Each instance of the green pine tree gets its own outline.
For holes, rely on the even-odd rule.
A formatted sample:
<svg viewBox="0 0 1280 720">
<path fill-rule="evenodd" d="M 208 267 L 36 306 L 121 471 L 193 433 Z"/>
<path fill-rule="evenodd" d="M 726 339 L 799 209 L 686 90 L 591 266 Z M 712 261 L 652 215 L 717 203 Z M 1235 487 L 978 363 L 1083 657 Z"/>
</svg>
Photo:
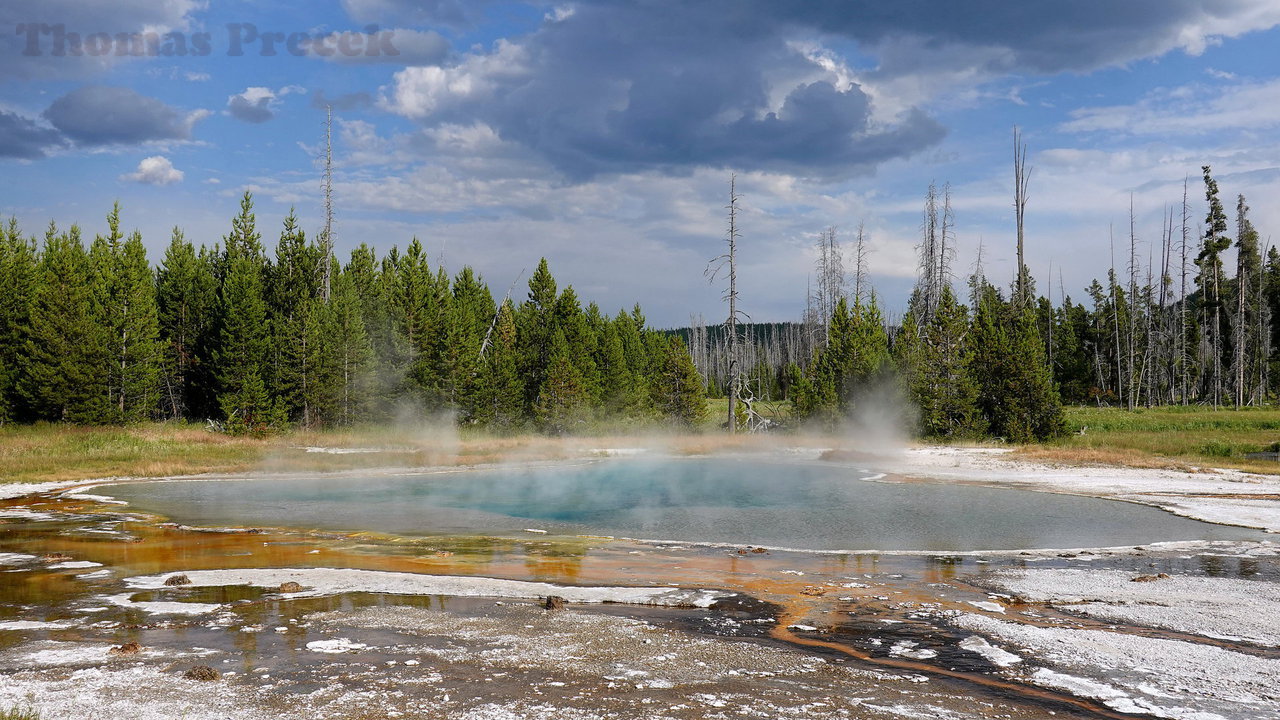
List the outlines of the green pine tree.
<svg viewBox="0 0 1280 720">
<path fill-rule="evenodd" d="M 1224 328 L 1222 310 L 1224 305 L 1222 253 L 1232 246 L 1227 231 L 1227 218 L 1220 199 L 1218 185 L 1211 175 L 1211 166 L 1202 167 L 1206 198 L 1209 209 L 1205 221 L 1205 231 L 1201 248 L 1196 260 L 1199 271 L 1196 280 L 1200 293 L 1201 322 L 1209 356 L 1202 361 L 1202 379 L 1204 383 L 1204 394 L 1216 406 L 1221 400 L 1226 386 L 1222 363 Z"/>
<path fill-rule="evenodd" d="M 875 296 L 866 304 L 856 303 L 851 307 L 843 297 L 838 301 L 832 315 L 828 343 L 811 366 L 810 383 L 800 386 L 796 402 L 796 412 L 802 419 L 832 425 L 851 416 L 866 393 L 876 390 L 892 367 L 888 338 Z"/>
<path fill-rule="evenodd" d="M 397 399 L 403 391 L 405 377 L 411 356 L 407 339 L 399 330 L 392 309 L 391 300 L 393 294 L 397 254 L 393 248 L 392 255 L 380 261 L 372 249 L 363 244 L 354 250 L 344 272 L 349 278 L 357 299 L 365 334 L 372 353 L 371 370 L 367 376 L 366 405 L 370 417 L 384 419 L 392 416 Z"/>
<path fill-rule="evenodd" d="M 7 228 L 0 225 L 0 287 L 5 289 L 0 294 L 0 424 L 16 419 L 22 415 L 17 389 L 18 371 L 23 362 L 22 347 L 24 329 L 29 325 L 32 306 L 37 262 L 37 252 L 34 238 L 23 237 L 16 219 L 11 219 Z"/>
<path fill-rule="evenodd" d="M 256 259 L 243 253 L 230 258 L 227 276 L 221 292 L 222 319 L 219 348 L 216 358 L 220 391 L 219 400 L 229 431 L 236 433 L 260 433 L 279 426 L 285 419 L 284 406 L 270 397 L 264 380 L 270 343 L 267 325 L 267 307 L 264 300 L 260 264 Z"/>
<path fill-rule="evenodd" d="M 980 303 L 972 325 L 974 356 L 972 364 L 978 389 L 978 404 L 992 434 L 1012 442 L 1026 442 L 1049 439 L 1063 433 L 1065 425 L 1061 404 L 1046 363 L 1043 344 L 1039 336 L 1034 311 L 1030 308 L 1020 309 L 989 296 Z"/>
<path fill-rule="evenodd" d="M 528 297 L 518 308 L 516 320 L 519 335 L 518 344 L 522 351 L 521 371 L 526 380 L 527 403 L 531 408 L 536 401 L 547 376 L 556 325 L 555 314 L 558 299 L 557 284 L 549 269 L 547 260 L 543 257 L 528 283 Z"/>
<path fill-rule="evenodd" d="M 694 427 L 707 417 L 707 409 L 705 383 L 694 365 L 687 348 L 679 337 L 667 338 L 666 347 L 658 362 L 659 370 L 656 374 L 652 392 L 658 411 L 667 419 L 682 427 Z"/>
<path fill-rule="evenodd" d="M 115 258 L 115 291 L 112 298 L 109 328 L 113 353 L 112 372 L 113 391 L 117 393 L 117 422 L 133 423 L 148 419 L 157 410 L 160 398 L 164 346 L 160 340 L 156 299 L 155 280 L 139 233 L 133 232 Z"/>
<path fill-rule="evenodd" d="M 324 382 L 324 326 L 327 320 L 324 311 L 314 306 L 319 302 L 320 249 L 307 244 L 304 233 L 298 226 L 292 210 L 286 218 L 276 250 L 276 262 L 266 267 L 264 287 L 272 339 L 265 381 L 282 403 L 289 418 L 307 427 L 319 425 L 324 414 L 320 407 L 320 387 Z"/>
<path fill-rule="evenodd" d="M 948 284 L 944 289 L 933 318 L 925 328 L 916 356 L 912 359 L 915 364 L 912 374 L 911 395 L 919 412 L 918 421 L 921 433 L 926 436 L 948 439 L 979 436 L 986 427 L 978 406 L 978 389 L 972 374 L 973 351 L 970 345 L 968 311 L 957 300 Z"/>
<path fill-rule="evenodd" d="M 449 281 L 443 270 L 435 274 L 429 268 L 425 252 L 420 242 L 415 237 L 403 256 L 396 257 L 391 302 L 396 327 L 412 354 L 407 376 L 419 397 L 430 406 L 438 406 L 447 399 L 447 389 L 444 356 L 450 300 Z"/>
<path fill-rule="evenodd" d="M 445 377 L 445 386 L 449 402 L 463 409 L 473 404 L 469 394 L 479 369 L 481 346 L 495 316 L 495 306 L 488 288 L 470 267 L 464 267 L 454 279 L 446 326 L 446 337 L 442 354 L 442 367 Z"/>
<path fill-rule="evenodd" d="M 159 329 L 165 345 L 161 404 L 167 417 L 178 419 L 208 416 L 209 403 L 204 391 L 210 383 L 206 380 L 211 360 L 207 353 L 217 306 L 217 289 L 213 263 L 208 252 L 198 255 L 192 243 L 186 240 L 181 230 L 175 227 L 162 264 L 157 273 L 157 298 Z"/>
<path fill-rule="evenodd" d="M 631 313 L 620 310 L 611 323 L 617 335 L 623 357 L 632 380 L 630 394 L 621 398 L 625 405 L 630 407 L 630 412 L 640 416 L 653 410 L 653 401 L 649 393 L 650 384 L 646 381 L 650 375 L 651 366 L 648 347 L 645 340 L 646 326 L 644 317 L 637 303 Z M 620 366 L 615 372 L 622 375 L 623 371 Z"/>
<path fill-rule="evenodd" d="M 589 395 L 576 365 L 573 361 L 572 353 L 563 333 L 557 330 L 552 339 L 550 357 L 543 382 L 533 408 L 534 416 L 542 430 L 551 434 L 563 434 L 572 430 L 584 419 L 584 412 Z"/>
<path fill-rule="evenodd" d="M 109 420 L 111 408 L 108 392 L 108 339 L 98 324 L 91 267 L 77 225 L 67 233 L 59 233 L 51 222 L 45 237 L 43 250 L 36 269 L 29 323 L 24 331 L 22 360 L 17 369 L 17 392 L 33 419 L 79 423 L 100 423 Z"/>
<path fill-rule="evenodd" d="M 643 393 L 629 366 L 619 331 L 617 322 L 606 322 L 603 329 L 600 344 L 601 403 L 606 413 L 621 418 L 635 417 L 640 413 L 646 393 Z M 631 323 L 627 317 L 625 322 Z"/>
<path fill-rule="evenodd" d="M 509 300 L 500 307 L 486 354 L 479 361 L 479 371 L 473 382 L 473 388 L 468 394 L 471 400 L 466 418 L 473 422 L 484 425 L 500 433 L 514 432 L 523 425 L 525 417 L 525 394 L 524 381 L 520 371 L 521 354 L 518 345 L 518 334 L 515 322 L 515 310 Z"/>
<path fill-rule="evenodd" d="M 332 376 L 329 381 L 333 394 L 335 410 L 333 421 L 342 425 L 350 425 L 367 417 L 371 400 L 372 368 L 374 353 L 366 332 L 359 293 L 350 272 L 335 273 L 329 309 L 329 343 L 332 348 Z"/>
</svg>

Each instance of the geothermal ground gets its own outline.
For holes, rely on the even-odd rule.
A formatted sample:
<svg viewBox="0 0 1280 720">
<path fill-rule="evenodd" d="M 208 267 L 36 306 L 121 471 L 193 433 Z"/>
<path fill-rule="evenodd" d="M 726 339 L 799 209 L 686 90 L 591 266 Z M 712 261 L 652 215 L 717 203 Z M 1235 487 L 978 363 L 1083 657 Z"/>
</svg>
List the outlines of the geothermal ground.
<svg viewBox="0 0 1280 720">
<path fill-rule="evenodd" d="M 402 537 L 290 529 L 286 513 L 275 530 L 176 526 L 111 500 L 110 485 L 90 492 L 83 486 L 23 488 L 0 507 L 0 707 L 32 707 L 50 718 L 485 718 L 1034 718 L 1059 717 L 1280 718 L 1280 632 L 1280 547 L 1264 539 L 960 553 L 806 552 L 761 547 L 554 537 Z M 988 450 L 916 449 L 881 457 L 827 452 L 828 461 L 887 473 L 880 481 L 969 483 L 1098 496 L 1155 505 L 1192 518 L 1280 530 L 1280 480 L 1221 471 L 1186 472 L 1034 466 Z M 205 681 L 186 676 L 199 665 L 211 669 Z M 563 597 L 564 608 L 546 609 L 546 596 Z"/>
</svg>

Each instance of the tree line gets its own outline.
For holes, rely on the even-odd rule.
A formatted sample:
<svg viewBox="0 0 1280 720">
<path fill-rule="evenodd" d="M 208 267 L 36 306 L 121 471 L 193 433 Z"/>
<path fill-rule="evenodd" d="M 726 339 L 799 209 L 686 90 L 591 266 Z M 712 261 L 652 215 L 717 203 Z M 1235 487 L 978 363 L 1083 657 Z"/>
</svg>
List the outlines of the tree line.
<svg viewBox="0 0 1280 720">
<path fill-rule="evenodd" d="M 692 425 L 705 416 L 705 386 L 682 339 L 650 329 L 639 306 L 608 317 L 593 302 L 584 306 L 571 286 L 560 290 L 544 258 L 531 276 L 524 300 L 499 299 L 469 266 L 451 276 L 443 267 L 430 267 L 424 247 L 417 239 L 382 256 L 362 243 L 343 265 L 329 253 L 327 239 L 308 240 L 293 212 L 286 217 L 273 253 L 267 254 L 254 216 L 252 195 L 246 192 L 228 233 L 218 245 L 197 247 L 176 227 L 159 267 L 150 266 L 140 233 L 123 234 L 118 203 L 107 216 L 106 231 L 87 243 L 78 225 L 62 231 L 51 222 L 41 240 L 23 233 L 14 219 L 0 233 L 0 421 L 117 424 L 153 419 L 208 420 L 233 432 L 264 432 L 292 424 L 313 427 L 391 420 L 405 410 L 455 413 L 459 422 L 509 432 L 527 428 L 560 434 L 598 421 Z"/>
<path fill-rule="evenodd" d="M 981 247 L 963 297 L 954 286 L 955 225 L 948 186 L 927 188 L 922 215 L 918 278 L 905 314 L 897 323 L 887 320 L 865 277 L 866 237 L 862 228 L 857 232 L 852 283 L 844 268 L 842 250 L 832 229 L 820 234 L 806 312 L 798 324 L 751 327 L 735 342 L 725 339 L 726 329 L 696 327 L 688 333 L 697 363 L 712 380 L 712 392 L 730 385 L 730 354 L 746 359 L 738 380 L 758 397 L 792 400 L 796 419 L 828 427 L 893 396 L 912 408 L 918 434 L 939 438 L 994 436 L 1016 441 L 1050 438 L 1064 431 L 1063 403 L 1135 407 L 1174 404 L 1242 407 L 1273 402 L 1280 394 L 1280 328 L 1271 321 L 1280 311 L 1280 250 L 1262 247 L 1244 195 L 1235 197 L 1234 235 L 1211 167 L 1202 167 L 1205 217 L 1198 222 L 1190 202 L 1190 182 L 1185 182 L 1181 198 L 1167 207 L 1159 236 L 1142 253 L 1131 203 L 1127 237 L 1121 238 L 1122 266 L 1115 262 L 1116 238 L 1105 282 L 1094 280 L 1086 290 L 1087 302 L 1076 303 L 1060 284 L 1055 304 L 1051 277 L 1046 295 L 1037 295 L 1035 279 L 1022 261 L 1027 187 L 1031 173 L 1015 132 L 1015 192 L 1019 266 L 1006 292 L 989 281 L 983 270 Z M 1234 269 L 1223 257 L 1234 246 Z"/>
</svg>

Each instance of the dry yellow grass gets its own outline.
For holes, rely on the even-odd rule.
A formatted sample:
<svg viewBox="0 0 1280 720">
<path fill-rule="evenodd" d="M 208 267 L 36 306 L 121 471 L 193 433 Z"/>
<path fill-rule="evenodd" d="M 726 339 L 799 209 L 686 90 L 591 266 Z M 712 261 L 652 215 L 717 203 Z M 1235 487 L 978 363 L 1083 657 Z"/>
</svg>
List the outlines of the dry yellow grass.
<svg viewBox="0 0 1280 720">
<path fill-rule="evenodd" d="M 647 433 L 555 438 L 530 433 L 507 437 L 456 429 L 448 422 L 390 427 L 368 426 L 328 431 L 297 431 L 264 438 L 230 436 L 206 430 L 203 426 L 178 423 L 153 423 L 127 427 L 82 427 L 50 424 L 0 427 L 0 482 L 76 481 L 106 477 L 154 477 L 206 473 L 228 473 L 250 471 L 335 471 L 377 467 L 411 467 L 484 464 L 509 461 L 548 461 L 591 455 L 599 449 L 645 447 L 687 456 L 722 451 L 745 452 L 768 449 L 780 443 L 791 445 L 823 442 L 794 436 Z M 379 452 L 337 454 L 309 451 L 309 448 L 371 449 Z"/>
<path fill-rule="evenodd" d="M 529 433 L 508 437 L 458 429 L 448 421 L 393 426 L 368 426 L 326 431 L 297 431 L 265 438 L 235 437 L 208 431 L 198 424 L 154 423 L 128 427 L 80 427 L 61 425 L 11 426 L 0 428 L 0 482 L 70 481 L 119 476 L 144 477 L 265 470 L 332 471 L 373 467 L 467 465 L 512 461 L 544 461 L 586 456 L 599 449 L 644 447 L 682 455 L 763 451 L 782 446 L 843 447 L 843 439 L 799 434 L 727 435 L 722 432 L 678 433 L 653 430 L 582 437 L 553 438 Z M 1075 408 L 1068 411 L 1073 428 L 1089 427 L 1083 435 L 1074 434 L 1050 443 L 1019 448 L 1019 457 L 1042 462 L 1181 469 L 1225 467 L 1280 475 L 1280 463 L 1247 459 L 1243 456 L 1280 440 L 1280 409 L 1216 410 L 1201 408 L 1159 408 L 1131 412 L 1117 409 Z M 378 449 L 376 453 L 333 454 L 307 451 L 314 447 Z"/>
<path fill-rule="evenodd" d="M 181 424 L 150 424 L 129 428 L 104 428 L 57 425 L 11 426 L 0 429 L 0 482 L 66 481 L 109 476 L 160 476 L 212 471 L 235 471 L 251 467 L 264 455 L 266 441 L 207 432 L 197 426 Z"/>
</svg>

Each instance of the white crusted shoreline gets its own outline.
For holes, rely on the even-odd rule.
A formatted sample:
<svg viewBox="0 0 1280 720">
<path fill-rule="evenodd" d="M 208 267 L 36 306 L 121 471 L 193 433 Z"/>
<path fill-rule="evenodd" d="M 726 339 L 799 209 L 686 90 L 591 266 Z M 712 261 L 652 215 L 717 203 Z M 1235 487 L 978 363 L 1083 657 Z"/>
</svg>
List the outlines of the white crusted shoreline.
<svg viewBox="0 0 1280 720">
<path fill-rule="evenodd" d="M 1213 523 L 1255 528 L 1280 533 L 1280 476 L 1262 475 L 1229 469 L 1205 468 L 1197 472 L 1121 467 L 1051 465 L 1012 457 L 1012 449 L 938 446 L 905 448 L 899 455 L 878 457 L 868 465 L 901 476 L 952 482 L 976 483 L 990 486 L 1075 494 L 1152 505 L 1181 516 Z"/>
<path fill-rule="evenodd" d="M 303 592 L 287 593 L 287 597 L 310 597 L 355 592 L 370 592 L 406 595 L 437 595 L 523 599 L 535 599 L 555 595 L 573 603 L 618 603 L 708 608 L 718 600 L 733 595 L 723 591 L 664 587 L 600 587 L 559 585 L 550 583 L 510 580 L 482 577 L 435 575 L 339 568 L 253 568 L 245 569 L 182 571 L 191 582 L 186 587 L 242 585 L 274 589 L 286 582 L 296 582 L 304 588 Z M 125 578 L 126 585 L 138 590 L 163 588 L 165 579 L 177 573 L 167 573 L 160 575 Z"/>
</svg>

